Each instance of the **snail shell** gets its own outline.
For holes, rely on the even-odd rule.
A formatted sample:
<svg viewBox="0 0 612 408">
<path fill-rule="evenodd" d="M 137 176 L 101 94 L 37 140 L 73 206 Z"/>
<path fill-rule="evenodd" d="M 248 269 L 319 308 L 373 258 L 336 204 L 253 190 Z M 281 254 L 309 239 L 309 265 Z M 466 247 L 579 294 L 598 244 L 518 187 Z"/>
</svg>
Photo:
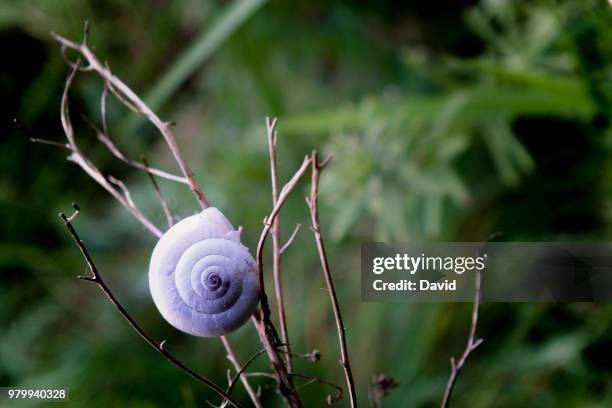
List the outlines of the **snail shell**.
<svg viewBox="0 0 612 408">
<path fill-rule="evenodd" d="M 259 289 L 255 263 L 247 248 L 240 241 L 240 232 L 236 230 L 218 209 L 210 207 L 200 213 L 184 219 L 173 226 L 161 237 L 154 249 L 149 268 L 149 284 L 153 299 L 162 316 L 172 325 L 180 330 L 193 335 L 205 337 L 220 336 L 237 329 L 246 322 L 256 309 L 259 298 Z"/>
</svg>

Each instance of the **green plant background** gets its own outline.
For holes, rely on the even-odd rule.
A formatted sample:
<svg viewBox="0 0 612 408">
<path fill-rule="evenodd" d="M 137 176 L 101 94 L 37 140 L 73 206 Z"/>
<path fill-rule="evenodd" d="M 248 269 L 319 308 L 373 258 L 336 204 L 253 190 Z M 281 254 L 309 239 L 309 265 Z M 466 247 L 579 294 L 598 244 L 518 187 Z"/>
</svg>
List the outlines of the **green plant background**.
<svg viewBox="0 0 612 408">
<path fill-rule="evenodd" d="M 4 107 L 0 128 L 0 386 L 67 387 L 74 407 L 203 407 L 219 398 L 161 359 L 135 335 L 96 288 L 74 278 L 86 268 L 56 215 L 75 201 L 84 209 L 76 224 L 110 286 L 135 317 L 156 339 L 166 338 L 170 349 L 202 373 L 224 384 L 228 366 L 220 341 L 191 337 L 174 330 L 161 318 L 149 297 L 146 272 L 154 239 L 58 149 L 32 144 L 11 123 L 16 116 L 38 136 L 60 141 L 59 102 L 67 68 L 48 32 L 54 31 L 77 40 L 87 18 L 97 54 L 167 119 L 178 122 L 174 133 L 211 202 L 244 229 L 245 242 L 253 248 L 271 201 L 264 116 L 279 116 L 279 171 L 286 180 L 314 147 L 335 157 L 322 176 L 322 223 L 346 324 L 361 406 L 365 406 L 371 376 L 382 371 L 400 380 L 400 386 L 384 399 L 385 406 L 419 407 L 438 406 L 449 371 L 449 357 L 463 351 L 471 312 L 470 304 L 382 304 L 359 302 L 359 243 L 368 240 L 481 240 L 500 230 L 508 240 L 609 240 L 611 223 L 612 11 L 607 1 L 339 1 L 51 0 L 0 0 L 0 85 Z M 486 339 L 461 374 L 452 402 L 455 407 L 612 407 L 612 308 L 605 304 L 484 304 L 478 334 Z M 284 269 L 290 337 L 295 351 L 321 350 L 321 362 L 295 361 L 297 370 L 343 384 L 333 319 L 310 231 L 305 227 L 287 254 Z M 153 128 L 113 102 L 109 112 L 112 134 L 133 158 L 144 152 L 155 166 L 177 171 L 167 150 Z M 125 178 L 144 211 L 162 226 L 165 219 L 146 176 L 118 163 L 96 142 L 91 130 L 75 117 L 79 142 L 106 173 Z M 82 74 L 71 94 L 74 106 L 98 121 L 101 83 L 93 74 Z M 281 221 L 286 238 L 297 222 L 309 223 L 304 200 L 309 185 L 303 182 L 289 202 Z M 174 213 L 185 217 L 198 209 L 186 188 L 160 181 Z M 255 331 L 248 325 L 230 336 L 242 360 L 260 348 Z M 323 406 L 328 389 L 313 384 L 299 390 L 307 406 Z M 252 381 L 261 386 L 266 407 L 281 404 L 266 378 Z M 253 369 L 266 370 L 264 358 Z"/>
</svg>

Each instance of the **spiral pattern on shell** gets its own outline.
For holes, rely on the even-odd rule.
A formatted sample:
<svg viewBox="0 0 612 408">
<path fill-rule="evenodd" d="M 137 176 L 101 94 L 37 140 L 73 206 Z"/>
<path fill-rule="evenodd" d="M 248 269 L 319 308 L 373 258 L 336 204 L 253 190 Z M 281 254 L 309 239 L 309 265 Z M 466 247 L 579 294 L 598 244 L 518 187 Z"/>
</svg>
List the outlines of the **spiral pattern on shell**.
<svg viewBox="0 0 612 408">
<path fill-rule="evenodd" d="M 172 227 L 161 237 L 152 254 L 149 271 L 149 283 L 152 296 L 157 308 L 165 319 L 176 328 L 193 335 L 205 337 L 220 336 L 237 329 L 245 323 L 256 309 L 259 298 L 259 290 L 255 263 L 247 248 L 240 243 L 240 234 L 217 208 L 210 207 L 198 214 L 184 219 Z"/>
</svg>

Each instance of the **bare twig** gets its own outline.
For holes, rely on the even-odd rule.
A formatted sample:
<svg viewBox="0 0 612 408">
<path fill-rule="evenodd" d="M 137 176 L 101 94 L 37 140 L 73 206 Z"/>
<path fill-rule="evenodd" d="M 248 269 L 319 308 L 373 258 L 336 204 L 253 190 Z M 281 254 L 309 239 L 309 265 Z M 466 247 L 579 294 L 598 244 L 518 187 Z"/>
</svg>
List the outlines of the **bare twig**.
<svg viewBox="0 0 612 408">
<path fill-rule="evenodd" d="M 476 335 L 479 313 L 479 309 L 481 300 L 481 280 L 482 276 L 480 270 L 476 270 L 475 275 L 475 289 L 470 330 L 466 346 L 464 351 L 457 362 L 453 356 L 450 360 L 451 364 L 451 373 L 448 380 L 441 405 L 442 408 L 447 408 L 449 405 L 451 396 L 459 374 L 464 366 L 471 353 L 483 342 L 483 338 L 477 338 Z"/>
<path fill-rule="evenodd" d="M 308 385 L 316 382 L 324 384 L 334 388 L 337 392 L 336 396 L 328 395 L 326 400 L 329 405 L 331 405 L 335 403 L 341 399 L 343 394 L 342 388 L 335 384 L 328 381 L 322 379 L 318 377 L 301 374 L 293 373 L 292 376 L 297 377 L 303 378 L 309 380 L 305 383 L 295 388 L 296 390 L 300 389 Z"/>
<path fill-rule="evenodd" d="M 101 97 L 100 104 L 101 116 L 103 134 L 110 135 L 108 123 L 107 118 L 107 98 L 109 90 L 108 86 L 105 84 Z"/>
<path fill-rule="evenodd" d="M 52 32 L 54 39 L 60 43 L 62 47 L 77 51 L 89 64 L 84 68 L 95 71 L 99 76 L 103 78 L 109 90 L 116 95 L 120 95 L 121 100 L 130 104 L 140 113 L 148 119 L 159 131 L 165 140 L 189 186 L 202 208 L 208 208 L 210 205 L 196 180 L 194 175 L 191 169 L 185 160 L 180 150 L 168 123 L 163 121 L 143 102 L 141 98 L 116 76 L 111 71 L 108 67 L 101 63 L 88 46 L 86 40 L 86 35 L 81 43 L 76 43 Z M 76 72 L 80 66 L 78 62 L 73 65 L 73 71 Z"/>
<path fill-rule="evenodd" d="M 197 373 L 173 356 L 165 347 L 165 340 L 159 343 L 157 342 L 140 327 L 116 298 L 107 286 L 83 242 L 72 225 L 73 221 L 79 212 L 78 206 L 74 205 L 74 213 L 68 217 L 63 213 L 59 214 L 68 231 L 84 258 L 91 276 L 79 276 L 80 279 L 95 283 L 106 296 L 132 328 L 145 340 L 147 344 L 176 366 L 229 401 L 234 407 L 240 407 L 240 404 L 229 395 L 220 387 L 210 380 Z"/>
<path fill-rule="evenodd" d="M 221 336 L 221 339 L 227 352 L 228 359 L 236 369 L 237 373 L 233 380 L 231 380 L 226 392 L 230 396 L 237 379 L 240 378 L 251 400 L 256 408 L 261 408 L 263 407 L 256 393 L 248 381 L 247 377 L 243 374 L 248 366 L 259 354 L 257 353 L 253 356 L 241 367 L 238 359 L 226 336 Z M 229 400 L 225 400 L 222 405 L 223 408 Z"/>
<path fill-rule="evenodd" d="M 178 176 L 150 166 L 134 160 L 127 158 L 119 149 L 108 134 L 98 131 L 97 136 L 98 140 L 105 145 L 114 156 L 128 165 L 134 168 L 145 171 L 151 175 L 153 175 L 183 184 L 189 184 L 187 180 L 183 177 Z"/>
<path fill-rule="evenodd" d="M 264 227 L 260 236 L 256 251 L 256 261 L 258 277 L 260 289 L 260 296 L 261 308 L 254 315 L 252 319 L 261 341 L 268 356 L 278 384 L 279 392 L 285 401 L 285 403 L 291 407 L 301 407 L 301 402 L 293 386 L 291 378 L 286 369 L 286 365 L 279 356 L 276 347 L 280 342 L 278 336 L 270 318 L 270 310 L 266 293 L 263 271 L 263 250 L 266 239 L 270 231 L 275 219 L 286 200 L 289 194 L 297 184 L 308 168 L 310 163 L 310 158 L 306 156 L 302 164 L 291 179 L 284 185 L 279 194 L 276 203 L 268 217 L 264 219 Z"/>
<path fill-rule="evenodd" d="M 286 251 L 293 242 L 297 235 L 301 227 L 301 224 L 297 223 L 295 228 L 288 240 L 286 242 L 282 247 L 280 251 L 281 255 Z"/>
<path fill-rule="evenodd" d="M 316 349 L 312 351 L 307 353 L 294 354 L 296 353 L 291 354 L 295 357 L 305 359 L 311 362 L 316 362 L 320 361 L 321 357 L 321 355 L 320 351 Z"/>
<path fill-rule="evenodd" d="M 109 175 L 107 178 L 109 182 L 115 185 L 122 191 L 124 196 L 126 200 L 131 206 L 136 207 L 136 205 L 132 198 L 131 194 L 124 182 L 114 177 Z"/>
<path fill-rule="evenodd" d="M 177 182 L 182 184 L 189 185 L 188 180 L 184 177 L 173 174 L 150 166 L 127 157 L 119 148 L 113 140 L 108 130 L 106 100 L 106 96 L 108 92 L 108 88 L 105 84 L 101 99 L 101 113 L 102 129 L 97 125 L 88 117 L 84 113 L 77 109 L 77 112 L 80 117 L 96 134 L 97 139 L 108 149 L 111 154 L 121 161 L 129 166 L 171 181 Z M 69 101 L 69 106 L 73 106 Z"/>
<path fill-rule="evenodd" d="M 250 377 L 265 377 L 274 379 L 276 381 L 277 379 L 275 375 L 271 373 L 267 372 L 247 372 L 249 373 L 244 373 L 245 376 Z"/>
<path fill-rule="evenodd" d="M 13 121 L 16 127 L 22 131 L 28 138 L 32 143 L 44 144 L 65 149 L 70 150 L 70 146 L 66 143 L 62 143 L 50 140 L 43 139 L 35 137 L 26 126 L 25 126 L 16 118 L 14 118 Z"/>
<path fill-rule="evenodd" d="M 183 158 L 169 126 L 173 125 L 162 121 L 144 104 L 145 103 L 120 80 L 112 74 L 108 65 L 102 65 L 87 46 L 88 27 L 86 23 L 82 43 L 78 44 L 52 33 L 55 39 L 62 44 L 62 55 L 65 56 L 65 49 L 69 48 L 77 51 L 87 60 L 89 65 L 84 68 L 80 65 L 80 61 L 73 62 L 65 58 L 71 69 L 67 79 L 62 98 L 61 116 L 62 124 L 68 142 L 65 146 L 61 144 L 34 138 L 34 142 L 50 144 L 66 148 L 72 152 L 68 159 L 75 162 L 84 169 L 86 173 L 102 186 L 154 235 L 158 237 L 162 235 L 161 231 L 149 221 L 135 205 L 125 184 L 118 180 L 114 179 L 114 184 L 121 188 L 121 193 L 111 184 L 93 164 L 90 160 L 85 157 L 76 145 L 72 126 L 68 112 L 68 93 L 76 72 L 89 71 L 95 71 L 105 80 L 105 89 L 101 98 L 102 129 L 98 128 L 92 121 L 84 117 L 88 124 L 93 127 L 100 141 L 119 159 L 131 166 L 145 171 L 152 177 L 153 175 L 189 185 L 191 190 L 203 208 L 209 206 L 189 167 Z M 150 167 L 146 163 L 141 163 L 127 158 L 114 143 L 109 134 L 107 119 L 107 103 L 108 90 L 128 108 L 148 118 L 161 132 L 173 155 L 185 177 L 181 177 Z M 154 181 L 158 197 L 166 215 L 168 223 L 172 224 L 171 215 L 161 192 Z M 228 355 L 234 355 L 229 342 L 225 339 L 223 343 Z M 235 357 L 232 361 L 237 371 L 240 367 L 239 363 Z"/>
<path fill-rule="evenodd" d="M 261 349 L 255 353 L 248 359 L 246 361 L 239 369 L 231 380 L 230 381 L 227 390 L 228 393 L 231 393 L 238 379 L 246 370 L 251 363 L 256 360 L 256 358 L 265 353 L 265 349 Z"/>
<path fill-rule="evenodd" d="M 174 223 L 173 217 L 166 200 L 153 174 L 149 172 L 147 172 L 148 175 L 156 193 L 158 199 L 161 205 L 163 211 L 166 217 L 168 228 L 172 227 Z M 142 157 L 142 161 L 145 166 L 149 168 L 148 163 L 144 155 Z"/>
<path fill-rule="evenodd" d="M 71 153 L 67 159 L 74 162 L 78 165 L 92 178 L 106 190 L 152 233 L 158 237 L 162 235 L 161 230 L 151 222 L 131 200 L 126 197 L 125 190 L 121 192 L 114 187 L 94 164 L 83 155 L 76 143 L 72 123 L 70 119 L 68 97 L 69 91 L 80 63 L 77 61 L 71 70 L 67 78 L 62 97 L 61 104 L 60 115 L 62 125 Z"/>
<path fill-rule="evenodd" d="M 319 164 L 316 151 L 313 151 L 311 157 L 312 178 L 310 196 L 306 199 L 311 215 L 312 227 L 327 288 L 329 293 L 337 329 L 341 356 L 340 362 L 343 368 L 350 397 L 350 404 L 352 408 L 356 407 L 356 395 L 354 381 L 349 360 L 348 352 L 346 343 L 345 330 L 336 293 L 334 286 L 321 232 L 318 211 L 318 195 L 319 175 L 322 168 L 330 161 L 329 157 Z"/>
<path fill-rule="evenodd" d="M 277 307 L 282 342 L 286 344 L 285 357 L 285 361 L 288 373 L 292 373 L 292 360 L 291 351 L 287 327 L 281 269 L 281 260 L 282 252 L 280 240 L 281 233 L 279 215 L 278 215 L 271 221 L 272 225 L 271 229 L 273 268 L 273 274 Z M 272 205 L 275 206 L 278 200 L 278 182 L 276 153 L 277 137 L 276 127 L 277 123 L 277 118 L 266 117 L 267 136 L 269 148 L 270 167 L 272 190 Z"/>
<path fill-rule="evenodd" d="M 300 167 L 289 181 L 285 184 L 281 190 L 276 203 L 271 212 L 264 220 L 264 227 L 259 239 L 256 251 L 256 261 L 258 268 L 258 272 L 260 287 L 263 291 L 263 260 L 262 256 L 264 244 L 272 226 L 272 224 L 287 199 L 289 194 L 295 187 L 307 170 L 311 162 L 310 157 L 306 156 L 303 161 Z"/>
</svg>

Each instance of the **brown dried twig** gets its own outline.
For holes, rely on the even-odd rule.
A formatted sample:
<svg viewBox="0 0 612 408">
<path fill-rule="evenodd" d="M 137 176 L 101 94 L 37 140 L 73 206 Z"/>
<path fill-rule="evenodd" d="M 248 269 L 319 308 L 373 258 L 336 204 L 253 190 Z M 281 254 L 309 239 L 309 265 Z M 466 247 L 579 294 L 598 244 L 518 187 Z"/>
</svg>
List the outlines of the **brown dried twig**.
<svg viewBox="0 0 612 408">
<path fill-rule="evenodd" d="M 326 400 L 329 405 L 331 405 L 339 401 L 342 397 L 343 393 L 342 388 L 335 384 L 328 381 L 322 379 L 318 377 L 301 374 L 293 373 L 292 376 L 297 377 L 303 378 L 309 380 L 305 383 L 300 385 L 295 389 L 299 389 L 316 382 L 327 385 L 335 389 L 337 392 L 336 396 L 328 395 Z"/>
<path fill-rule="evenodd" d="M 289 238 L 280 250 L 280 254 L 282 255 L 291 245 L 295 239 L 301 227 L 301 224 L 297 223 L 293 231 Z"/>
<path fill-rule="evenodd" d="M 152 175 L 187 184 L 202 207 L 207 208 L 209 204 L 179 149 L 173 134 L 169 128 L 172 124 L 161 121 L 134 92 L 117 77 L 112 74 L 108 65 L 102 65 L 86 44 L 88 31 L 86 25 L 82 42 L 78 44 L 56 34 L 51 34 L 62 46 L 62 53 L 64 57 L 67 48 L 75 50 L 90 64 L 85 68 L 80 65 L 80 60 L 73 62 L 65 58 L 71 68 L 63 91 L 60 114 L 62 125 L 68 143 L 65 145 L 58 143 L 30 137 L 33 142 L 49 144 L 68 149 L 71 153 L 68 159 L 78 164 L 84 171 L 104 188 L 156 237 L 160 237 L 162 233 L 140 210 L 134 203 L 125 184 L 119 180 L 105 177 L 97 167 L 81 152 L 76 143 L 69 113 L 68 94 L 76 73 L 84 71 L 95 71 L 105 82 L 105 89 L 101 98 L 102 129 L 98 128 L 90 119 L 83 117 L 96 131 L 97 136 L 116 157 L 131 166 L 146 171 L 151 177 L 169 225 L 172 225 L 172 218 L 164 198 Z M 108 132 L 106 99 L 109 91 L 127 107 L 132 110 L 143 115 L 155 125 L 163 136 L 184 176 L 180 177 L 148 166 L 146 162 L 141 163 L 128 159 L 113 142 Z M 241 367 L 228 341 L 224 338 L 223 343 L 228 355 L 235 356 L 231 361 L 237 371 Z M 260 406 L 257 398 L 249 387 L 244 384 L 255 406 Z M 249 383 L 241 375 L 242 383 Z M 20 122 L 14 121 L 19 126 Z"/>
<path fill-rule="evenodd" d="M 161 237 L 162 233 L 160 229 L 151 222 L 134 203 L 126 193 L 127 189 L 119 188 L 123 191 L 119 191 L 115 186 L 121 186 L 121 184 L 109 181 L 102 173 L 80 150 L 75 139 L 72 123 L 70 119 L 69 108 L 68 95 L 75 76 L 79 70 L 80 62 L 77 61 L 71 69 L 66 81 L 61 101 L 60 117 L 62 125 L 67 141 L 67 147 L 71 152 L 67 160 L 72 161 L 81 167 L 86 173 L 106 190 L 137 219 L 143 226 L 157 237 Z M 117 179 L 112 180 L 117 181 Z"/>
<path fill-rule="evenodd" d="M 174 223 L 173 217 L 166 200 L 156 180 L 155 181 L 155 177 L 152 172 L 147 172 L 148 175 L 155 191 L 159 202 L 166 217 L 167 224 L 168 228 L 172 227 Z M 148 168 L 148 162 L 143 154 L 142 159 L 143 164 Z"/>
<path fill-rule="evenodd" d="M 291 348 L 288 335 L 281 270 L 281 263 L 282 249 L 280 241 L 281 232 L 280 227 L 279 214 L 272 221 L 271 233 L 272 243 L 273 274 L 277 307 L 279 321 L 281 333 L 281 339 L 285 345 L 285 361 L 288 373 L 292 373 L 292 363 Z M 277 118 L 271 118 L 266 118 L 267 136 L 269 148 L 270 167 L 272 190 L 272 205 L 275 206 L 278 200 L 278 182 L 276 153 L 277 137 L 276 127 L 277 123 Z"/>
<path fill-rule="evenodd" d="M 109 90 L 116 96 L 127 106 L 144 116 L 156 127 L 163 137 L 177 163 L 191 190 L 202 208 L 208 208 L 210 205 L 196 180 L 194 175 L 190 167 L 185 160 L 179 148 L 175 138 L 170 128 L 170 124 L 161 120 L 144 102 L 144 101 L 123 82 L 113 74 L 107 65 L 101 63 L 87 45 L 87 27 L 82 43 L 74 42 L 55 33 L 51 33 L 54 39 L 62 45 L 63 53 L 67 49 L 71 49 L 79 53 L 89 65 L 82 67 L 78 61 L 71 65 L 74 73 L 82 68 L 87 70 L 96 72 L 104 81 Z"/>
<path fill-rule="evenodd" d="M 91 276 L 78 276 L 80 279 L 95 283 L 115 307 L 132 328 L 141 336 L 146 343 L 180 369 L 211 389 L 226 399 L 235 407 L 242 406 L 220 387 L 210 380 L 197 373 L 173 356 L 165 347 L 165 340 L 158 343 L 140 327 L 116 298 L 106 284 L 99 272 L 87 249 L 74 228 L 72 223 L 80 211 L 78 206 L 74 205 L 74 213 L 68 217 L 63 213 L 59 214 L 68 231 L 84 258 Z"/>
<path fill-rule="evenodd" d="M 108 88 L 105 84 L 101 99 L 101 113 L 102 129 L 97 125 L 88 117 L 83 112 L 76 110 L 80 117 L 96 134 L 97 139 L 105 146 L 112 155 L 124 163 L 131 167 L 168 180 L 188 185 L 188 180 L 184 177 L 179 176 L 150 166 L 141 162 L 128 158 L 120 149 L 113 140 L 110 134 L 108 124 L 106 102 L 108 92 Z"/>
<path fill-rule="evenodd" d="M 311 228 L 314 235 L 327 288 L 329 293 L 337 329 L 341 356 L 340 362 L 343 368 L 350 398 L 350 404 L 352 408 L 356 407 L 357 402 L 354 381 L 349 360 L 345 334 L 345 330 L 335 289 L 323 241 L 320 225 L 318 211 L 318 195 L 319 177 L 321 169 L 329 162 L 331 156 L 319 163 L 316 151 L 312 151 L 310 163 L 311 161 L 312 174 L 310 195 L 306 199 L 310 211 L 312 224 Z"/>
<path fill-rule="evenodd" d="M 257 394 L 248 381 L 247 376 L 243 375 L 244 372 L 248 366 L 258 355 L 257 353 L 253 356 L 242 366 L 241 365 L 226 336 L 221 336 L 221 340 L 227 352 L 227 357 L 237 371 L 235 376 L 226 390 L 227 394 L 230 395 L 237 379 L 241 380 L 251 400 L 256 408 L 262 408 L 263 406 L 259 400 Z M 230 401 L 225 400 L 222 406 L 224 406 Z"/>
<path fill-rule="evenodd" d="M 459 374 L 464 366 L 471 353 L 483 342 L 483 338 L 477 338 L 476 333 L 479 315 L 479 309 L 481 301 L 481 271 L 477 270 L 475 274 L 475 289 L 470 330 L 466 346 L 464 351 L 457 362 L 453 356 L 450 360 L 451 364 L 451 373 L 449 377 L 441 404 L 441 408 L 447 408 L 449 405 L 451 396 Z"/>
<path fill-rule="evenodd" d="M 295 187 L 307 170 L 310 164 L 310 158 L 306 156 L 302 164 L 293 176 L 283 187 L 279 193 L 275 204 L 270 214 L 264 219 L 264 227 L 260 236 L 256 251 L 256 261 L 258 277 L 260 289 L 260 296 L 261 308 L 254 316 L 252 320 L 268 356 L 277 381 L 280 393 L 286 404 L 292 407 L 301 407 L 301 403 L 293 385 L 291 377 L 287 371 L 286 365 L 282 360 L 276 348 L 280 342 L 275 328 L 270 319 L 270 309 L 265 289 L 265 285 L 263 271 L 263 250 L 266 239 L 278 214 L 290 193 Z"/>
<path fill-rule="evenodd" d="M 243 374 L 249 366 L 256 358 L 265 353 L 265 349 L 262 349 L 252 355 L 249 359 L 247 359 L 240 369 L 238 369 L 235 375 L 230 379 L 228 387 L 226 391 L 229 395 L 232 392 L 239 378 L 244 378 L 247 376 L 243 376 Z"/>
</svg>

